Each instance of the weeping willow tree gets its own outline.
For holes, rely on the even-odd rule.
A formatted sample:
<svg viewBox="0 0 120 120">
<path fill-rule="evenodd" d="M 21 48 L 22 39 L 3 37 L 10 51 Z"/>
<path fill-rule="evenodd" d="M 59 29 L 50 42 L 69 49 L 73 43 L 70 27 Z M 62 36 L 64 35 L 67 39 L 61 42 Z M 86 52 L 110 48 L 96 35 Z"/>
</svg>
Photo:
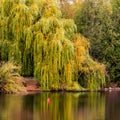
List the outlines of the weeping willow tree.
<svg viewBox="0 0 120 120">
<path fill-rule="evenodd" d="M 104 78 L 104 67 L 98 63 L 93 61 L 89 55 L 88 48 L 88 43 L 81 37 L 73 37 L 76 31 L 76 27 L 73 20 L 61 19 L 61 13 L 58 8 L 57 1 L 53 0 L 2 0 L 0 6 L 0 29 L 1 33 L 0 38 L 0 59 L 6 61 L 13 59 L 19 64 L 21 64 L 22 68 L 22 75 L 27 76 L 33 76 L 39 79 L 39 81 L 43 89 L 46 90 L 53 89 L 51 90 L 68 89 L 66 90 L 80 89 L 80 85 L 83 81 L 86 85 L 82 87 L 93 89 L 98 88 L 105 83 Z M 78 49 L 81 53 L 77 52 Z"/>
</svg>

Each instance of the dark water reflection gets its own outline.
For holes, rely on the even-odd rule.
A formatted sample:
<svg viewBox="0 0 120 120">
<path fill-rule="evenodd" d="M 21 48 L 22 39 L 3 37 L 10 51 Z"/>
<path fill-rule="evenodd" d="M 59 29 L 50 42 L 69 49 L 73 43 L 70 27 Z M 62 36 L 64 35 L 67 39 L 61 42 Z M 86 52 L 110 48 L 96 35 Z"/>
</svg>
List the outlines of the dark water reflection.
<svg viewBox="0 0 120 120">
<path fill-rule="evenodd" d="M 111 92 L 101 93 L 97 92 L 87 93 L 81 92 L 83 93 L 51 93 L 47 92 L 49 93 L 42 93 L 34 95 L 0 95 L 0 120 L 120 120 L 120 92 Z M 50 98 L 51 100 L 50 104 L 47 103 L 47 98 Z"/>
</svg>

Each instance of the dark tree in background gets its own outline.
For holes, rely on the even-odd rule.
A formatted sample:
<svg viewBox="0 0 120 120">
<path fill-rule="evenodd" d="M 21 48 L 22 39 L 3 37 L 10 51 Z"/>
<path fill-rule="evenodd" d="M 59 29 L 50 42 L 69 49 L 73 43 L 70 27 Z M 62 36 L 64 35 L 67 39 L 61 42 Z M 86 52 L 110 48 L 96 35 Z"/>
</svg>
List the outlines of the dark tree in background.
<svg viewBox="0 0 120 120">
<path fill-rule="evenodd" d="M 120 80 L 120 0 L 112 0 L 111 2 L 106 0 L 107 1 L 99 0 L 85 0 L 79 8 L 76 13 L 75 18 L 75 22 L 77 26 L 79 32 L 85 36 L 87 38 L 88 38 L 91 44 L 90 53 L 94 59 L 98 59 L 97 60 L 106 64 L 108 73 L 110 76 L 110 80 L 116 82 Z"/>
</svg>

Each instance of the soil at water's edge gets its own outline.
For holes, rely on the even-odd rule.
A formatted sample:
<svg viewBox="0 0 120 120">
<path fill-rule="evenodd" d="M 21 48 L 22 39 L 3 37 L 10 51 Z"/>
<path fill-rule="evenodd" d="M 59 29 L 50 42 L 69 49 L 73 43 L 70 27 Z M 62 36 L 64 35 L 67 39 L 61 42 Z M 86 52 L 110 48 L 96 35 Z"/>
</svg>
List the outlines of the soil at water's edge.
<svg viewBox="0 0 120 120">
<path fill-rule="evenodd" d="M 22 82 L 27 92 L 27 94 L 32 94 L 39 93 L 41 90 L 39 83 L 36 79 L 32 78 L 28 78 L 20 77 L 22 78 L 18 79 L 18 82 L 22 83 L 20 82 Z"/>
<path fill-rule="evenodd" d="M 30 94 L 40 93 L 41 92 L 41 88 L 39 83 L 38 80 L 37 80 L 33 78 L 27 77 L 29 78 L 23 77 L 19 78 L 21 79 L 17 79 L 18 83 L 21 83 L 22 82 L 24 86 L 26 91 L 28 91 L 26 93 L 22 92 L 19 93 L 22 94 L 27 94 L 25 93 Z M 120 91 L 120 86 L 119 88 L 118 84 L 114 83 L 109 83 L 108 86 L 107 84 L 105 88 L 102 88 L 96 91 L 102 91 L 100 92 L 105 91 L 103 92 L 108 91 Z M 89 91 L 90 90 L 85 90 L 85 92 Z M 84 89 L 83 91 L 81 90 L 78 92 L 82 91 L 83 93 Z M 73 91 L 71 92 L 75 92 L 77 91 Z"/>
</svg>

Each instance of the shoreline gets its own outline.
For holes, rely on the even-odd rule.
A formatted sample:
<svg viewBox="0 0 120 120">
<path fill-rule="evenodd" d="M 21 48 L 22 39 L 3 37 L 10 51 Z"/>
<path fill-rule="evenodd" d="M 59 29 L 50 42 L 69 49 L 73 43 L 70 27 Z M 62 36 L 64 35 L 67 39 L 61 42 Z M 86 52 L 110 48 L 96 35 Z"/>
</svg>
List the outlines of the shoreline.
<svg viewBox="0 0 120 120">
<path fill-rule="evenodd" d="M 58 90 L 42 90 L 40 86 L 38 81 L 35 79 L 30 77 L 26 78 L 28 77 L 20 77 L 22 78 L 18 79 L 17 80 L 18 83 L 22 83 L 24 86 L 25 91 L 19 91 L 14 93 L 8 92 L 7 93 L 0 91 L 1 94 L 16 94 L 27 95 L 34 94 L 38 94 L 42 92 L 75 92 L 73 93 L 78 92 L 115 92 L 120 91 L 120 87 L 119 87 L 113 83 L 111 85 L 104 88 L 103 88 L 96 90 L 82 89 L 84 90 L 62 90 L 64 89 Z"/>
</svg>

